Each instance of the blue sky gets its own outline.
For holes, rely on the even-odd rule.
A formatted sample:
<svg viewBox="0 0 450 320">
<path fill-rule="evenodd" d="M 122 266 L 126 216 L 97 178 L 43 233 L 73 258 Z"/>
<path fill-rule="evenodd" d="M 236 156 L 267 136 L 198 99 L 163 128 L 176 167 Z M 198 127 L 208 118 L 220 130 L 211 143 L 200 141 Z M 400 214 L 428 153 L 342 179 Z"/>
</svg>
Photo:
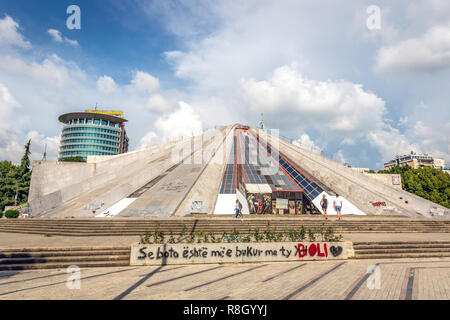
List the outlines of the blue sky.
<svg viewBox="0 0 450 320">
<path fill-rule="evenodd" d="M 148 146 L 223 124 L 242 123 L 257 125 L 262 111 L 268 128 L 280 129 L 280 134 L 309 149 L 320 152 L 337 161 L 377 169 L 393 156 L 411 151 L 426 152 L 450 161 L 450 130 L 448 98 L 450 83 L 450 3 L 444 0 L 380 1 L 376 4 L 380 10 L 380 28 L 368 28 L 367 21 L 371 14 L 366 11 L 373 1 L 346 1 L 344 6 L 331 0 L 309 1 L 179 1 L 52 1 L 0 0 L 0 159 L 19 161 L 25 141 L 32 137 L 33 158 L 40 159 L 46 143 L 50 159 L 56 159 L 61 126 L 56 119 L 60 113 L 85 109 L 98 103 L 101 108 L 121 108 L 129 121 L 128 130 L 132 149 Z M 81 8 L 81 30 L 68 30 L 66 9 L 73 3 Z"/>
</svg>

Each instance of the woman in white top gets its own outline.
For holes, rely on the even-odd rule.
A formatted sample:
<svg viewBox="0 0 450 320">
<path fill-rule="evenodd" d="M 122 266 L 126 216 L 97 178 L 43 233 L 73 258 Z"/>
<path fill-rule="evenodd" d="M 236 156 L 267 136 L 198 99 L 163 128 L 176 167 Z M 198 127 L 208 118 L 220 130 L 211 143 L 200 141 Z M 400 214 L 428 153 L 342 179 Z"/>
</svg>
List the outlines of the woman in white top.
<svg viewBox="0 0 450 320">
<path fill-rule="evenodd" d="M 333 204 L 334 208 L 338 215 L 338 220 L 342 220 L 341 214 L 342 206 L 342 199 L 341 197 L 340 199 L 338 194 L 336 194 L 336 198 L 334 199 Z"/>
</svg>

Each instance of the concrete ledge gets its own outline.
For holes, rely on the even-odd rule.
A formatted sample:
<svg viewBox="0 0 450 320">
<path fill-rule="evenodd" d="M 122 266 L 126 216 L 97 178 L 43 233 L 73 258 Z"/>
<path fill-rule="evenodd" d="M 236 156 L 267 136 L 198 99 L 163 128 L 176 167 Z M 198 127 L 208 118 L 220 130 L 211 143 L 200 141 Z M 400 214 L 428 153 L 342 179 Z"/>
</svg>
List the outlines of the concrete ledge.
<svg viewBox="0 0 450 320">
<path fill-rule="evenodd" d="M 187 264 L 228 263 L 281 262 L 287 261 L 334 260 L 339 260 L 348 259 L 349 253 L 354 257 L 354 251 L 351 242 L 281 242 L 277 243 L 236 243 L 164 244 L 152 244 L 148 245 L 142 244 L 131 245 L 130 265 L 154 265 Z"/>
</svg>

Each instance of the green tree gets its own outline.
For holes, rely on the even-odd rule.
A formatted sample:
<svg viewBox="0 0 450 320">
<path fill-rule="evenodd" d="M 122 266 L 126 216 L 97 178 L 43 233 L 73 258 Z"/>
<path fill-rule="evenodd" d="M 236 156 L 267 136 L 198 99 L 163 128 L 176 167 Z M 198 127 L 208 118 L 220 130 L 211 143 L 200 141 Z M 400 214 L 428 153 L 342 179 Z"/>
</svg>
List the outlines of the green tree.
<svg viewBox="0 0 450 320">
<path fill-rule="evenodd" d="M 24 147 L 25 151 L 23 156 L 21 160 L 20 168 L 22 172 L 22 174 L 24 174 L 30 171 L 30 154 L 31 154 L 30 150 L 31 142 L 31 138 Z"/>
<path fill-rule="evenodd" d="M 450 209 L 450 175 L 440 170 L 431 167 L 427 167 L 416 169 L 406 166 L 401 167 L 397 166 L 387 170 L 381 170 L 377 173 L 401 174 L 402 186 L 403 190 L 410 192 L 431 201 L 446 207 Z"/>
<path fill-rule="evenodd" d="M 31 141 L 30 139 L 24 147 L 25 151 L 21 161 L 20 165 L 15 165 L 8 161 L 0 161 L 0 210 L 3 211 L 5 206 L 12 205 L 19 205 L 27 202 L 31 177 L 30 158 L 30 151 Z"/>
</svg>

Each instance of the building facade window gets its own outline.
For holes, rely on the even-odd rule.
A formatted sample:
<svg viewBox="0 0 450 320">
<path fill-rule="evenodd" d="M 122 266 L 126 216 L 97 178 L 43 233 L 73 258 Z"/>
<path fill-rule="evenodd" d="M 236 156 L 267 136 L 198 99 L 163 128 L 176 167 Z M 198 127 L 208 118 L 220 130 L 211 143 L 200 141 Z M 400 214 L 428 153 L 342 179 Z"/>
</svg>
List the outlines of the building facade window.
<svg viewBox="0 0 450 320">
<path fill-rule="evenodd" d="M 59 119 L 64 125 L 62 129 L 59 159 L 70 157 L 82 156 L 86 160 L 88 156 L 101 155 L 113 155 L 126 152 L 128 151 L 128 138 L 123 124 L 127 121 L 121 117 L 94 113 L 74 113 L 62 115 Z"/>
</svg>

